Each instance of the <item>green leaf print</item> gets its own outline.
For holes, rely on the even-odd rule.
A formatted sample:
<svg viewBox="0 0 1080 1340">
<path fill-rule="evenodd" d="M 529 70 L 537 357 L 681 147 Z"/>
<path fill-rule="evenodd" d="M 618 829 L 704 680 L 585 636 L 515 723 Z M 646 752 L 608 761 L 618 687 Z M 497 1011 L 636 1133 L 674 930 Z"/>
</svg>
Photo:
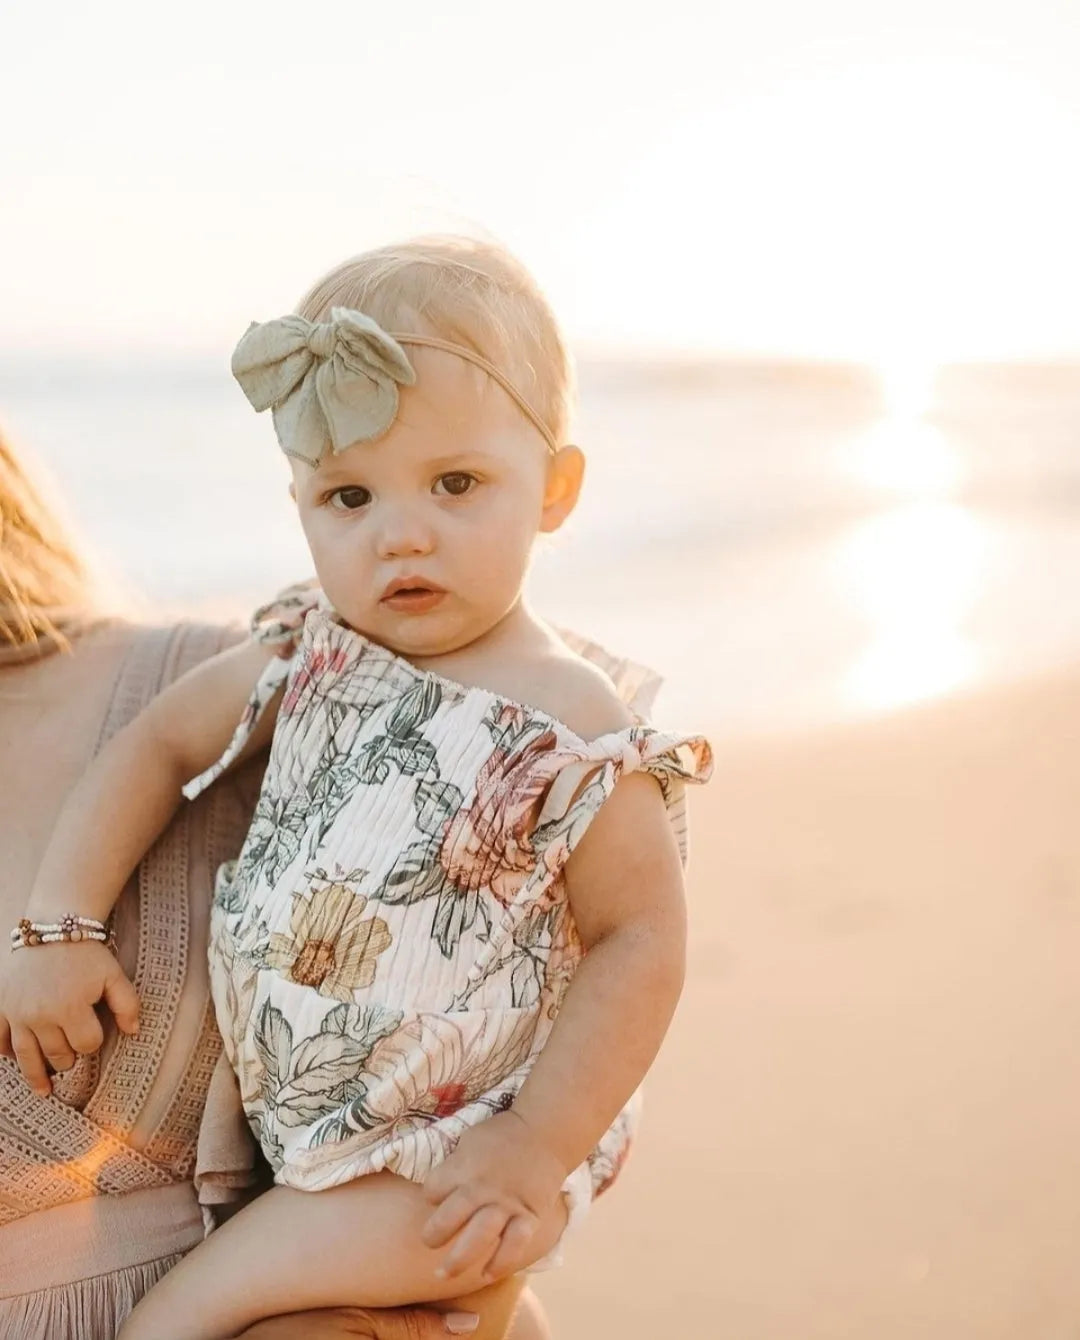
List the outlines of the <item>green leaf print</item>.
<svg viewBox="0 0 1080 1340">
<path fill-rule="evenodd" d="M 411 844 L 405 851 L 385 880 L 381 888 L 370 895 L 373 900 L 377 900 L 389 905 L 408 905 L 441 892 L 448 885 L 438 858 L 439 842 L 429 840 Z"/>
<path fill-rule="evenodd" d="M 327 1144 L 339 1143 L 374 1128 L 382 1123 L 382 1118 L 377 1117 L 368 1112 L 364 1105 L 363 1097 L 358 1097 L 349 1103 L 348 1106 L 321 1122 L 309 1136 L 308 1143 L 311 1148 L 317 1148 Z"/>
<path fill-rule="evenodd" d="M 350 711 L 347 705 L 335 699 L 324 700 L 325 704 L 326 721 L 329 739 L 334 740 L 340 731 L 343 725 L 350 721 Z"/>
<path fill-rule="evenodd" d="M 343 1115 L 337 1114 L 326 1119 L 318 1124 L 308 1137 L 308 1146 L 313 1149 L 322 1147 L 327 1144 L 339 1143 L 358 1133 L 355 1129 L 350 1126 Z"/>
<path fill-rule="evenodd" d="M 553 933 L 559 913 L 559 905 L 545 909 L 531 908 L 527 916 L 516 925 L 513 932 L 513 942 L 521 948 L 528 949 L 544 948 L 550 949 Z"/>
<path fill-rule="evenodd" d="M 214 887 L 214 905 L 230 916 L 235 916 L 244 909 L 244 899 L 237 880 L 238 862 L 233 859 L 222 864 L 216 873 Z"/>
<path fill-rule="evenodd" d="M 381 785 L 389 778 L 392 768 L 407 776 L 422 775 L 431 772 L 438 773 L 436 749 L 417 732 L 403 737 L 381 736 L 364 744 L 357 752 L 357 776 L 359 781 L 369 785 Z"/>
<path fill-rule="evenodd" d="M 267 1114 L 259 1110 L 253 1109 L 247 1112 L 248 1120 L 254 1135 L 272 1169 L 276 1172 L 284 1166 L 284 1149 L 272 1127 L 272 1123 Z"/>
<path fill-rule="evenodd" d="M 264 792 L 259 799 L 248 835 L 237 864 L 236 878 L 238 883 L 264 871 L 268 882 L 276 882 L 284 870 L 297 858 L 308 823 L 308 803 L 305 795 L 296 795 L 286 801 L 283 797 Z"/>
<path fill-rule="evenodd" d="M 317 866 L 313 869 L 309 878 L 309 882 L 319 881 L 326 884 L 341 883 L 355 885 L 366 879 L 369 872 L 363 868 L 346 869 L 339 864 L 335 864 L 333 870 L 328 872 L 324 867 Z"/>
<path fill-rule="evenodd" d="M 532 840 L 537 851 L 552 847 L 557 841 L 570 852 L 576 848 L 597 813 L 605 802 L 613 784 L 613 766 L 609 763 L 603 766 L 581 791 L 566 813 L 545 823 L 536 825 Z"/>
<path fill-rule="evenodd" d="M 423 779 L 415 787 L 413 800 L 418 828 L 428 836 L 441 838 L 446 825 L 462 806 L 464 799 L 462 789 L 450 782 Z"/>
<path fill-rule="evenodd" d="M 520 753 L 530 744 L 550 731 L 548 723 L 524 712 L 526 711 L 495 702 L 486 712 L 483 719 L 483 724 L 491 735 L 495 745 L 509 755 Z"/>
<path fill-rule="evenodd" d="M 447 883 L 440 891 L 432 922 L 432 935 L 437 942 L 444 957 L 450 958 L 464 931 L 472 926 L 476 919 L 480 898 L 478 889 L 461 890 L 457 886 Z"/>
<path fill-rule="evenodd" d="M 435 748 L 419 734 L 414 734 L 406 739 L 392 740 L 389 749 L 389 756 L 403 774 L 410 776 L 423 775 L 432 771 L 437 771 L 437 757 Z"/>
<path fill-rule="evenodd" d="M 403 1016 L 398 1012 L 376 1007 L 356 1007 L 342 1002 L 327 1015 L 318 1033 L 298 1043 L 292 1053 L 287 1073 L 282 1072 L 282 1081 L 270 1101 L 279 1122 L 287 1126 L 310 1125 L 364 1092 L 363 1068 L 376 1044 L 399 1027 Z"/>
<path fill-rule="evenodd" d="M 540 1000 L 542 968 L 532 955 L 525 954 L 517 960 L 511 975 L 511 994 L 513 1007 L 521 1008 L 535 1005 Z"/>
<path fill-rule="evenodd" d="M 443 691 L 437 682 L 428 678 L 422 678 L 404 694 L 388 716 L 386 724 L 387 735 L 400 739 L 414 735 L 422 724 L 433 717 L 441 702 Z"/>
<path fill-rule="evenodd" d="M 311 808 L 314 850 L 318 847 L 357 788 L 364 780 L 360 763 L 346 755 L 338 755 L 326 768 L 321 770 L 309 787 Z"/>
<path fill-rule="evenodd" d="M 263 1005 L 257 1017 L 253 1039 L 263 1071 L 261 1087 L 264 1094 L 269 1095 L 277 1088 L 282 1076 L 288 1072 L 292 1048 L 292 1030 L 284 1015 L 267 1000 Z"/>
<path fill-rule="evenodd" d="M 388 715 L 384 734 L 365 743 L 356 753 L 360 768 L 360 780 L 369 785 L 380 785 L 388 781 L 392 767 L 406 775 L 419 775 L 438 771 L 435 749 L 418 728 L 434 716 L 441 702 L 442 690 L 436 682 L 424 679 L 419 681 L 403 694 Z"/>
<path fill-rule="evenodd" d="M 357 775 L 360 782 L 367 785 L 382 785 L 389 779 L 391 767 L 389 758 L 390 750 L 390 740 L 384 736 L 362 745 L 357 754 Z"/>
</svg>

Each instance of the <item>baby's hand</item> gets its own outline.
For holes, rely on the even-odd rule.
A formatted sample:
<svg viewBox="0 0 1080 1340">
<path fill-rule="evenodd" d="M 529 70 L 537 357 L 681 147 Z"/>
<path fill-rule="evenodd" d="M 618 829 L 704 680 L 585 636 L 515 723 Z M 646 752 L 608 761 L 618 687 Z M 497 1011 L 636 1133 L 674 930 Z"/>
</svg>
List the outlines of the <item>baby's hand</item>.
<svg viewBox="0 0 1080 1340">
<path fill-rule="evenodd" d="M 430 1249 L 453 1243 L 438 1273 L 451 1278 L 478 1264 L 484 1267 L 484 1278 L 487 1282 L 529 1263 L 527 1248 L 544 1215 L 555 1204 L 567 1174 L 559 1160 L 524 1121 L 510 1110 L 467 1130 L 455 1150 L 423 1184 L 428 1201 L 438 1206 L 423 1228 L 422 1239 Z"/>
<path fill-rule="evenodd" d="M 13 951 L 0 976 L 0 1054 L 14 1056 L 30 1086 L 42 1096 L 52 1092 L 46 1062 L 55 1072 L 71 1068 L 78 1054 L 92 1054 L 101 1048 L 104 1034 L 94 1006 L 103 1000 L 115 1017 L 120 1030 L 129 1034 L 137 1032 L 138 996 L 113 954 L 99 941 L 87 941 L 75 944 L 52 944 Z"/>
</svg>

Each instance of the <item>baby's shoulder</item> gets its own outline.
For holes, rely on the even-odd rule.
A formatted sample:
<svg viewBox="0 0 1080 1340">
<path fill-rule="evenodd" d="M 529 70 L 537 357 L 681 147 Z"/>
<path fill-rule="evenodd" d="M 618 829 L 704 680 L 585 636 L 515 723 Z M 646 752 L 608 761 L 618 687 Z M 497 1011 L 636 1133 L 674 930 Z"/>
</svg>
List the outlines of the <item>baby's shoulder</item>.
<svg viewBox="0 0 1080 1340">
<path fill-rule="evenodd" d="M 553 645 L 531 659 L 526 674 L 528 679 L 519 697 L 562 724 L 587 741 L 608 733 L 624 729 L 634 724 L 635 718 L 619 697 L 613 684 L 604 672 L 568 648 Z"/>
</svg>

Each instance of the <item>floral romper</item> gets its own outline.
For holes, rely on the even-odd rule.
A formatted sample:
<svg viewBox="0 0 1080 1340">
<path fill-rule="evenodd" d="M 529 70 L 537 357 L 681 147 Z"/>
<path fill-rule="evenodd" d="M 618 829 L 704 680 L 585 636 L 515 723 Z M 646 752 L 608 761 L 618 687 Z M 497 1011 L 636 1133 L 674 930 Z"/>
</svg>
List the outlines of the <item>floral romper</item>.
<svg viewBox="0 0 1080 1340">
<path fill-rule="evenodd" d="M 658 778 L 685 857 L 685 780 L 705 781 L 712 767 L 709 746 L 701 737 L 659 733 L 641 723 L 588 742 L 544 712 L 422 670 L 342 624 L 311 584 L 291 589 L 255 615 L 254 636 L 281 649 L 264 672 L 225 755 L 184 790 L 193 797 L 215 780 L 242 749 L 256 719 L 282 683 L 285 689 L 258 806 L 240 856 L 219 871 L 211 927 L 211 982 L 219 1024 L 250 1122 L 280 1184 L 317 1191 L 384 1168 L 420 1183 L 449 1154 L 466 1128 L 510 1107 L 546 1039 L 584 951 L 569 909 L 563 871 L 568 858 L 621 775 L 642 768 Z M 627 1151 L 636 1112 L 632 1102 L 564 1186 L 572 1220 L 613 1180 Z M 569 636 L 567 642 L 607 671 L 636 715 L 655 691 L 656 678 Z"/>
</svg>

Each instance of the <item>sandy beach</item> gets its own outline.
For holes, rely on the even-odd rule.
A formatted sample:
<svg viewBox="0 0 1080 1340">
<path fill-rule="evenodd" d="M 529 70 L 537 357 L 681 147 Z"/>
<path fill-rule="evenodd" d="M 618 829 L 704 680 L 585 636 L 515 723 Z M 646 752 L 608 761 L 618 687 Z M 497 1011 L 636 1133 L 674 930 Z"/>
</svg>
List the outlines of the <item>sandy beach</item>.
<svg viewBox="0 0 1080 1340">
<path fill-rule="evenodd" d="M 569 1250 L 566 1267 L 538 1280 L 559 1340 L 675 1338 L 731 1340 L 910 1340 L 1053 1340 L 1080 1335 L 1080 1064 L 1075 1041 L 1080 1010 L 1080 845 L 1074 811 L 1080 782 L 1080 672 L 1078 668 L 797 737 L 728 744 L 716 733 L 717 773 L 711 786 L 694 794 L 690 978 L 675 1027 L 648 1082 L 646 1130 L 618 1188 L 597 1209 Z"/>
</svg>

